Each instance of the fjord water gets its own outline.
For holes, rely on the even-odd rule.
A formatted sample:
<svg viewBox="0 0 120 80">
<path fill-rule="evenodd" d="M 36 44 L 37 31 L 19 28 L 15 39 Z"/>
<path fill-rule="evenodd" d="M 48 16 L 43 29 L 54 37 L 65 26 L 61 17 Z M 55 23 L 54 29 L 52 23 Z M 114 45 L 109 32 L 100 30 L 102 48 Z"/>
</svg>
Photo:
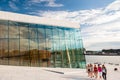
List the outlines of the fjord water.
<svg viewBox="0 0 120 80">
<path fill-rule="evenodd" d="M 86 63 L 107 63 L 120 64 L 120 56 L 110 56 L 96 55 L 85 55 L 86 61 Z"/>
</svg>

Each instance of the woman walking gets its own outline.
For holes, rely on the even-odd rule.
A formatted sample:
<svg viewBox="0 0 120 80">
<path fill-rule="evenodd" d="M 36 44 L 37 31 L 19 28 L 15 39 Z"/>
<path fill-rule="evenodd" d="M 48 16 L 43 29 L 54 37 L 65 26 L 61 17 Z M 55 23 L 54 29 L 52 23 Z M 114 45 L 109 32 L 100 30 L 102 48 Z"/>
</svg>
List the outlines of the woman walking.
<svg viewBox="0 0 120 80">
<path fill-rule="evenodd" d="M 102 67 L 102 76 L 104 80 L 107 80 L 106 76 L 107 72 L 107 70 L 105 66 L 103 64 Z"/>
<path fill-rule="evenodd" d="M 94 65 L 94 73 L 96 80 L 98 76 L 98 69 L 96 65 Z"/>
<path fill-rule="evenodd" d="M 88 75 L 89 78 L 90 76 L 90 65 L 89 63 L 86 67 Z"/>
<path fill-rule="evenodd" d="M 102 80 L 102 66 L 101 68 L 100 64 L 98 64 L 98 67 L 99 79 Z"/>
<path fill-rule="evenodd" d="M 95 77 L 93 76 L 93 72 L 94 68 L 93 70 L 93 66 L 94 65 L 90 64 L 90 78 Z"/>
</svg>

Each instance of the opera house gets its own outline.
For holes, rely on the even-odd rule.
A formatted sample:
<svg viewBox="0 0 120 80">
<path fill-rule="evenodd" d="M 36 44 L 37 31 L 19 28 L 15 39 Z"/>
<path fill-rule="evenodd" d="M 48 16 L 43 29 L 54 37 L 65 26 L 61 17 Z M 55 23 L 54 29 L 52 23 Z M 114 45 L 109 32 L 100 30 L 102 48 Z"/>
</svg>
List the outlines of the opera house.
<svg viewBox="0 0 120 80">
<path fill-rule="evenodd" d="M 85 66 L 85 58 L 83 50 L 83 45 L 80 30 L 80 26 L 79 24 L 67 21 L 50 19 L 48 18 L 34 16 L 22 14 L 14 13 L 10 12 L 0 11 L 0 65 L 7 65 L 22 66 L 26 66 L 45 67 L 52 67 L 71 68 L 84 68 Z"/>
</svg>

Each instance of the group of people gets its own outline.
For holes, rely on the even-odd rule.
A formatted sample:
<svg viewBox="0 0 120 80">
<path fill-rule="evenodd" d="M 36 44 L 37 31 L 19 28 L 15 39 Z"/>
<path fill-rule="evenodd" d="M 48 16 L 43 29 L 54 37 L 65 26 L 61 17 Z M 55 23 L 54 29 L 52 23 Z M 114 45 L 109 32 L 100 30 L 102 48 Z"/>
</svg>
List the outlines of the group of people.
<svg viewBox="0 0 120 80">
<path fill-rule="evenodd" d="M 88 75 L 88 77 L 93 78 L 97 78 L 95 79 L 99 78 L 100 80 L 104 79 L 102 80 L 107 80 L 106 74 L 107 76 L 107 70 L 105 66 L 105 65 L 96 64 L 98 65 L 95 64 L 94 65 L 92 64 L 88 64 L 86 67 Z"/>
</svg>

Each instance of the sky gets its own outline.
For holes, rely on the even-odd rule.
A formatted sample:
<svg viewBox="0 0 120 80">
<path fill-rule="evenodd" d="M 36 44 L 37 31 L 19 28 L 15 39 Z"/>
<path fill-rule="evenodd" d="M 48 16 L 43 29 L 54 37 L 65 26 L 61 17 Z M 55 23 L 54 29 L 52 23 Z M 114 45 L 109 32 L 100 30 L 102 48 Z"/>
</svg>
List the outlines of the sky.
<svg viewBox="0 0 120 80">
<path fill-rule="evenodd" d="M 0 10 L 2 11 L 6 11 L 25 14 L 32 15 L 34 15 L 42 17 L 46 17 L 61 20 L 67 20 L 73 22 L 79 23 L 80 25 L 82 38 L 83 40 L 83 44 L 87 51 L 88 50 L 93 50 L 112 49 L 120 49 L 120 0 L 0 0 Z"/>
</svg>

